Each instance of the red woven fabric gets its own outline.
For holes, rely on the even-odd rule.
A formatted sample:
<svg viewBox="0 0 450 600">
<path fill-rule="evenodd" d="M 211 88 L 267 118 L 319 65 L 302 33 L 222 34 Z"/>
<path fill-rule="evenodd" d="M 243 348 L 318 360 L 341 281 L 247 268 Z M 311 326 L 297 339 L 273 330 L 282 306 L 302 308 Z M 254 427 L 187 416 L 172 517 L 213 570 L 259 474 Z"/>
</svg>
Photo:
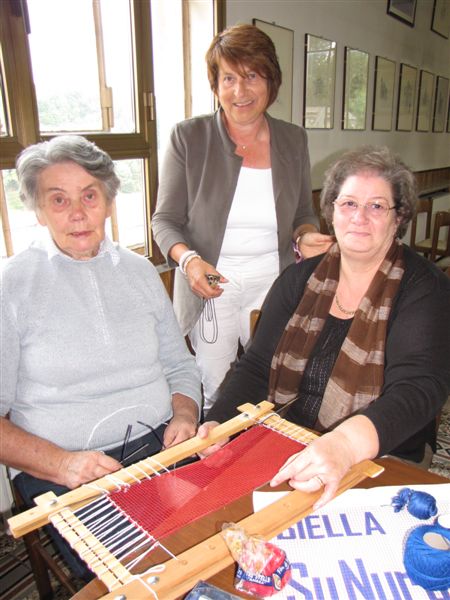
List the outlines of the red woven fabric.
<svg viewBox="0 0 450 600">
<path fill-rule="evenodd" d="M 304 449 L 304 445 L 263 426 L 258 425 L 241 434 L 220 450 L 208 458 L 135 484 L 126 490 L 113 492 L 109 499 L 133 521 L 138 524 L 155 538 L 159 540 L 186 525 L 230 503 L 269 481 L 289 456 Z"/>
</svg>

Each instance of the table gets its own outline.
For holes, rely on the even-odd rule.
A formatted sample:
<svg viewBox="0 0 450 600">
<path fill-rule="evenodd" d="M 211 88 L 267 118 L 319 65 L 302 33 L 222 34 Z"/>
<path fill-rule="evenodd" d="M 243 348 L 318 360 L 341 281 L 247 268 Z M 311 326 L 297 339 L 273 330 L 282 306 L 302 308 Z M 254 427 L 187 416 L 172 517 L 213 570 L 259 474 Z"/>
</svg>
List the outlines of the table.
<svg viewBox="0 0 450 600">
<path fill-rule="evenodd" d="M 221 524 L 228 521 L 235 522 L 252 513 L 252 498 L 250 494 L 221 509 L 201 522 L 196 522 L 184 528 L 182 532 L 178 532 L 169 538 L 175 545 L 176 552 L 180 552 L 186 548 L 211 535 L 220 529 Z M 367 478 L 355 487 L 366 489 L 381 486 L 397 486 L 444 483 L 450 483 L 449 479 L 440 476 L 413 466 L 392 458 L 384 458 L 374 461 L 386 470 L 374 479 Z M 231 565 L 208 580 L 211 584 L 248 600 L 249 596 L 237 593 L 233 586 L 235 567 Z M 77 593 L 72 600 L 96 600 L 107 592 L 105 586 L 98 580 L 94 580 Z"/>
</svg>

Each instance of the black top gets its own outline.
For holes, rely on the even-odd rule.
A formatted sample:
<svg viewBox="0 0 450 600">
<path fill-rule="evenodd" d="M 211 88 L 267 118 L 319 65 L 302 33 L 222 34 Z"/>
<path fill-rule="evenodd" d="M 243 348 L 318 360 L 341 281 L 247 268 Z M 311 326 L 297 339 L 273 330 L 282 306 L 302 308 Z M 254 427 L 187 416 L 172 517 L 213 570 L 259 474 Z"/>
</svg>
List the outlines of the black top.
<svg viewBox="0 0 450 600">
<path fill-rule="evenodd" d="M 329 315 L 313 349 L 307 364 L 299 387 L 298 400 L 291 405 L 285 415 L 288 420 L 294 423 L 301 423 L 304 427 L 314 428 L 327 384 L 342 345 L 346 337 L 353 319 L 342 319 Z"/>
<path fill-rule="evenodd" d="M 389 318 L 385 352 L 385 380 L 379 398 L 360 412 L 371 420 L 377 431 L 380 445 L 379 456 L 387 453 L 418 462 L 422 460 L 426 441 L 435 449 L 436 434 L 435 417 L 448 398 L 450 386 L 450 278 L 428 261 L 404 246 L 405 271 Z M 257 403 L 267 398 L 268 384 L 271 360 L 286 325 L 298 305 L 308 279 L 322 257 L 318 256 L 288 267 L 275 281 L 265 301 L 253 341 L 226 382 L 215 404 L 208 413 L 208 420 L 225 421 L 237 414 L 237 407 L 246 402 Z M 294 409 L 293 404 L 288 415 L 293 422 L 306 426 L 302 409 Z M 311 391 L 307 394 L 311 403 Z"/>
</svg>

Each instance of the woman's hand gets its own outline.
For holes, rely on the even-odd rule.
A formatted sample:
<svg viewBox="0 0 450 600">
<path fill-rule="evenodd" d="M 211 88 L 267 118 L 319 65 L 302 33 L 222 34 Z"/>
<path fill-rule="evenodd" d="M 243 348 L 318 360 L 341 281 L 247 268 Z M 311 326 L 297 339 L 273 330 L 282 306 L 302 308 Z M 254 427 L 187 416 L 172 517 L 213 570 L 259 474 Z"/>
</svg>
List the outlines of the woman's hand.
<svg viewBox="0 0 450 600">
<path fill-rule="evenodd" d="M 322 234 L 318 232 L 308 232 L 302 235 L 299 244 L 299 250 L 303 258 L 310 258 L 326 252 L 335 241 L 334 236 L 330 235 Z"/>
<path fill-rule="evenodd" d="M 197 434 L 198 437 L 203 440 L 208 438 L 209 434 L 219 423 L 215 421 L 206 422 L 199 427 Z M 205 458 L 215 453 L 229 441 L 229 437 L 206 448 L 201 452 L 197 453 L 201 458 Z"/>
<path fill-rule="evenodd" d="M 332 499 L 336 494 L 340 481 L 353 464 L 353 453 L 349 447 L 346 438 L 338 432 L 334 431 L 316 439 L 303 451 L 290 457 L 271 481 L 270 485 L 274 487 L 285 481 L 292 487 L 298 490 L 306 492 L 315 492 L 324 486 L 324 491 L 321 497 L 314 505 L 314 509 L 318 509 Z"/>
<path fill-rule="evenodd" d="M 77 451 L 75 452 L 63 451 L 63 455 L 58 472 L 52 480 L 56 483 L 60 484 L 72 489 L 116 471 L 122 468 L 122 465 L 116 460 L 99 451 Z"/>
<path fill-rule="evenodd" d="M 164 448 L 168 448 L 193 437 L 196 433 L 198 421 L 198 414 L 199 412 L 197 404 L 190 398 L 180 393 L 175 393 L 172 397 L 173 416 L 164 432 Z"/>
<path fill-rule="evenodd" d="M 289 458 L 269 483 L 273 488 L 286 480 L 293 488 L 307 492 L 315 492 L 324 486 L 324 492 L 313 508 L 318 509 L 331 500 L 336 494 L 341 480 L 350 468 L 363 460 L 375 458 L 379 449 L 379 441 L 377 432 L 372 422 L 363 415 L 356 415 L 341 423 L 336 429 L 317 438 L 303 451 Z"/>
<path fill-rule="evenodd" d="M 198 296 L 205 299 L 219 297 L 223 292 L 223 288 L 218 285 L 210 285 L 208 281 L 207 275 L 216 275 L 220 278 L 218 283 L 227 283 L 228 280 L 221 275 L 213 266 L 200 258 L 195 258 L 189 262 L 186 268 L 186 272 L 189 284 L 193 292 Z"/>
</svg>

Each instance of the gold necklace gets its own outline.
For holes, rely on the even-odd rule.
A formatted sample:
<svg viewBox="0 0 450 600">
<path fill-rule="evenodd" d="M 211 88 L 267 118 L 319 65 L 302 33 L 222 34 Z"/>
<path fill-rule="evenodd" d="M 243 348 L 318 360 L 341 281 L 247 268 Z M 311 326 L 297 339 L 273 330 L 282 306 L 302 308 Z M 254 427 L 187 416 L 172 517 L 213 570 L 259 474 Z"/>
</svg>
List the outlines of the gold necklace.
<svg viewBox="0 0 450 600">
<path fill-rule="evenodd" d="M 236 138 L 232 135 L 227 124 L 225 123 L 226 128 L 229 136 L 234 143 L 235 143 L 237 147 L 243 150 L 246 150 L 257 143 L 259 143 L 258 136 L 263 129 L 266 127 L 265 119 L 261 124 L 257 131 L 254 139 L 244 144 L 238 142 Z"/>
<path fill-rule="evenodd" d="M 340 303 L 336 292 L 335 297 L 335 301 L 337 306 L 341 312 L 347 315 L 352 316 L 356 313 L 356 310 L 353 310 L 353 311 L 345 309 Z"/>
</svg>

